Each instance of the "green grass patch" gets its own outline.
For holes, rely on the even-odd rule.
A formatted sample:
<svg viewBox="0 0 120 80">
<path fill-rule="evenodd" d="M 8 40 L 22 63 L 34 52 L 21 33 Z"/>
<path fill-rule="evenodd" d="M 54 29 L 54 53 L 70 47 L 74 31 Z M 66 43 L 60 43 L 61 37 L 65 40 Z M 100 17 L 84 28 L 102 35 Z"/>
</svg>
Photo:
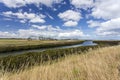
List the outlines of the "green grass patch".
<svg viewBox="0 0 120 80">
<path fill-rule="evenodd" d="M 41 52 L 31 52 L 18 55 L 12 56 L 0 57 L 0 70 L 11 71 L 24 69 L 26 67 L 30 67 L 35 65 L 39 65 L 42 64 L 47 61 L 55 60 L 59 58 L 64 57 L 64 56 L 77 53 L 78 54 L 82 53 L 89 50 L 90 48 L 94 49 L 93 48 L 101 47 L 110 46 L 118 45 L 120 42 L 120 41 L 93 41 L 99 45 L 95 46 L 84 46 L 73 48 L 60 49 L 48 50 Z M 50 43 L 39 45 L 35 45 L 33 46 L 29 45 L 28 47 L 28 44 L 26 48 L 26 46 L 20 46 L 16 47 L 14 46 L 10 48 L 11 47 L 6 48 L 7 51 L 11 51 L 18 50 L 26 49 L 41 48 L 55 47 L 58 46 L 56 47 L 60 46 L 71 45 L 75 44 L 82 43 L 81 41 L 74 41 L 76 42 L 72 41 L 74 42 L 65 42 L 59 43 L 61 42 L 57 43 Z M 5 51 L 5 48 L 3 48 L 3 51 Z M 2 48 L 1 49 L 2 51 Z"/>
<path fill-rule="evenodd" d="M 87 47 L 82 47 L 72 48 L 64 49 L 48 50 L 41 52 L 31 52 L 27 53 L 14 56 L 1 57 L 0 60 L 0 70 L 11 71 L 23 69 L 26 67 L 28 67 L 38 64 L 36 65 L 42 64 L 47 61 L 55 60 L 59 58 L 64 57 L 64 56 L 76 53 L 79 54 L 90 49 L 91 48 L 95 48 L 99 46 L 85 46 Z"/>
<path fill-rule="evenodd" d="M 31 41 L 23 40 L 0 40 L 0 53 L 8 52 L 17 51 L 25 50 L 36 49 L 49 48 L 62 46 L 66 46 L 70 45 L 79 44 L 83 42 L 84 41 L 72 40 L 69 41 L 65 40 L 51 41 L 43 41 L 35 40 Z"/>
</svg>

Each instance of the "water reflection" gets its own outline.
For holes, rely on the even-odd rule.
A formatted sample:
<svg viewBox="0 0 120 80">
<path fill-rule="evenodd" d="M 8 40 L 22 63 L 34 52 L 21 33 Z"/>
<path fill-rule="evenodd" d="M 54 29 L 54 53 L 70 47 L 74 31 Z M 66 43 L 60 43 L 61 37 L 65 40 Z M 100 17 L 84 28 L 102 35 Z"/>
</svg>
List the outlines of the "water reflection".
<svg viewBox="0 0 120 80">
<path fill-rule="evenodd" d="M 85 46 L 94 45 L 98 45 L 95 43 L 94 44 L 92 40 L 87 40 L 80 45 Z"/>
<path fill-rule="evenodd" d="M 30 52 L 40 52 L 50 49 L 54 49 L 52 50 L 57 49 L 70 48 L 74 47 L 87 46 L 94 46 L 98 44 L 94 43 L 93 42 L 92 40 L 88 40 L 84 41 L 82 44 L 78 44 L 69 46 L 64 46 L 51 48 L 37 49 L 30 50 L 18 51 L 13 52 L 1 53 L 0 54 L 1 58 L 3 56 L 13 55 L 16 55 Z"/>
</svg>

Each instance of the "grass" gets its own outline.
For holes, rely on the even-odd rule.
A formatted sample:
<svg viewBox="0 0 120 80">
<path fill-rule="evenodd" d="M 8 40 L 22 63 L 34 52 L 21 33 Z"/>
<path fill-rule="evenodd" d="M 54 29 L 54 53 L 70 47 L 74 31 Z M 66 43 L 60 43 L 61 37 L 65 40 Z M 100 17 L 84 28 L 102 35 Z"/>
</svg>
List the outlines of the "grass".
<svg viewBox="0 0 120 80">
<path fill-rule="evenodd" d="M 34 49 L 45 48 L 49 48 L 59 46 L 71 45 L 81 43 L 84 41 L 78 40 L 42 40 L 44 41 L 40 40 L 31 40 L 33 41 L 23 40 L 9 39 L 0 39 L 0 53 L 7 52 L 18 51 L 25 50 Z"/>
<path fill-rule="evenodd" d="M 10 52 L 15 51 L 28 50 L 33 49 L 48 48 L 55 47 L 64 46 L 78 44 L 80 44 L 84 41 L 82 40 L 33 40 L 31 41 L 19 39 L 0 39 L 0 53 Z M 116 45 L 120 43 L 120 41 L 94 41 L 94 42 L 99 44 L 99 46 L 114 45 Z"/>
<path fill-rule="evenodd" d="M 49 63 L 44 65 L 44 64 L 39 66 L 35 66 L 30 69 L 26 69 L 23 71 L 18 72 L 14 73 L 10 73 L 6 72 L 3 74 L 1 72 L 0 79 L 3 80 L 119 80 L 120 78 L 120 46 L 112 46 L 114 47 L 109 47 L 99 48 L 95 50 L 89 49 L 90 50 L 81 54 L 75 54 L 67 56 L 61 60 L 60 58 L 57 62 L 52 62 L 54 63 L 50 64 Z"/>
<path fill-rule="evenodd" d="M 120 40 L 113 40 L 115 41 L 111 40 L 113 41 L 107 40 L 95 40 L 94 43 L 96 43 L 100 46 L 110 46 L 119 45 L 120 44 Z"/>
<path fill-rule="evenodd" d="M 35 65 L 39 65 L 46 62 L 50 60 L 56 60 L 56 59 L 64 57 L 71 54 L 78 53 L 79 51 L 79 54 L 90 49 L 96 48 L 99 46 L 86 46 L 84 47 L 80 46 L 82 47 L 70 48 L 62 49 L 48 50 L 41 52 L 32 52 L 16 55 L 12 56 L 14 55 L 3 57 L 0 58 L 0 70 L 10 71 L 11 72 L 26 68 L 28 67 L 28 68 L 33 66 Z"/>
<path fill-rule="evenodd" d="M 30 40 L 32 41 L 25 40 L 19 39 L 21 40 L 11 39 L 0 39 L 0 46 L 9 46 L 7 45 L 14 46 L 19 46 L 23 45 L 21 46 L 32 45 L 36 45 L 48 43 L 56 43 L 69 42 L 74 42 L 79 40 Z"/>
<path fill-rule="evenodd" d="M 75 48 L 60 49 L 48 50 L 41 52 L 30 52 L 22 54 L 16 55 L 12 56 L 14 55 L 10 55 L 5 57 L 0 57 L 0 70 L 11 71 L 9 72 L 18 70 L 23 69 L 26 67 L 28 67 L 28 68 L 33 66 L 37 64 L 38 65 L 39 65 L 47 61 L 51 60 L 55 60 L 59 58 L 63 57 L 67 55 L 71 55 L 72 54 L 77 53 L 79 54 L 84 52 L 88 50 L 89 50 L 89 48 L 93 49 L 94 48 L 98 48 L 96 47 L 103 46 L 101 47 L 105 46 L 116 45 L 120 42 L 118 41 L 96 41 L 96 43 L 100 44 L 96 46 L 83 46 Z M 45 44 L 44 42 L 42 47 L 42 45 L 37 46 L 41 48 L 49 47 L 53 47 L 57 46 L 66 45 L 74 44 L 82 42 L 83 41 L 62 41 L 64 42 L 59 41 L 59 43 L 54 43 L 45 45 Z M 10 50 L 14 50 L 12 49 L 16 50 L 18 49 L 19 51 L 22 47 L 22 49 L 26 49 L 26 46 L 18 47 L 14 46 L 16 47 L 8 47 L 8 50 L 6 51 Z M 27 49 L 34 47 L 36 46 L 29 46 Z M 3 46 L 3 49 L 1 50 L 6 50 Z M 14 42 L 16 41 L 12 41 L 10 42 Z"/>
</svg>

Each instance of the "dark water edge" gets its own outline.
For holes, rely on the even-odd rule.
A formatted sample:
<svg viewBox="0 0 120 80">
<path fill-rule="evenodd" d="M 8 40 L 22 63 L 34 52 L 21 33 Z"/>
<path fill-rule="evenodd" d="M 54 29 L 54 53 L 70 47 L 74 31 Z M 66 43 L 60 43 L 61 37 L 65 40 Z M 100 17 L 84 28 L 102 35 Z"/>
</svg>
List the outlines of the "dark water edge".
<svg viewBox="0 0 120 80">
<path fill-rule="evenodd" d="M 0 70 L 3 70 L 4 73 L 4 71 L 7 72 L 5 71 L 10 72 L 15 72 L 30 68 L 32 68 L 32 66 L 37 65 L 45 64 L 46 62 L 50 62 L 50 65 L 54 60 L 56 61 L 61 58 L 65 58 L 63 57 L 73 54 L 80 54 L 85 52 L 91 49 L 95 49 L 99 47 L 97 46 L 83 46 L 79 47 L 66 48 L 60 49 L 62 48 L 52 50 L 52 49 L 47 50 L 40 52 L 32 52 L 16 55 L 12 56 L 0 57 Z"/>
<path fill-rule="evenodd" d="M 52 49 L 52 50 L 59 49 L 72 48 L 83 46 L 94 46 L 98 44 L 94 43 L 92 42 L 94 41 L 86 41 L 81 44 L 77 44 L 68 46 L 62 46 L 50 48 L 34 49 L 30 50 L 16 51 L 12 52 L 0 53 L 0 57 L 3 57 L 11 55 L 15 55 L 27 53 L 32 52 L 41 52 Z"/>
<path fill-rule="evenodd" d="M 18 52 L 14 54 L 12 53 L 8 56 L 9 55 L 5 55 L 5 57 L 0 57 L 0 70 L 11 72 L 27 69 L 25 68 L 32 68 L 32 66 L 36 65 L 40 65 L 46 63 L 48 61 L 53 62 L 51 61 L 56 60 L 64 57 L 68 55 L 75 54 L 80 54 L 88 51 L 92 49 L 95 50 L 93 49 L 104 47 L 114 46 L 119 45 L 120 41 L 86 41 L 81 44 L 73 45 L 69 46 L 65 46 L 52 48 L 43 49 L 39 49 L 38 48 L 38 52 L 36 52 L 37 50 L 30 50 L 30 52 L 24 52 L 24 54 L 20 53 L 19 54 L 18 56 Z"/>
</svg>

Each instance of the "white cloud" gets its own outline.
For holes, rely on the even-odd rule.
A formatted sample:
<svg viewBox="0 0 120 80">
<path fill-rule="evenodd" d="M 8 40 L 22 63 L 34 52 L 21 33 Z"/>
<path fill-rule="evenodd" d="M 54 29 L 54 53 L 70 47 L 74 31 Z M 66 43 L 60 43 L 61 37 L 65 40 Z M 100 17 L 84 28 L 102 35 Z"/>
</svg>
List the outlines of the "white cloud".
<svg viewBox="0 0 120 80">
<path fill-rule="evenodd" d="M 37 6 L 43 4 L 49 7 L 53 6 L 52 5 L 52 4 L 59 3 L 63 0 L 0 0 L 0 2 L 4 4 L 8 7 L 12 7 L 13 8 L 25 6 L 27 4 L 35 4 Z"/>
<path fill-rule="evenodd" d="M 97 28 L 96 32 L 98 35 L 102 35 L 106 36 L 110 35 L 108 36 L 114 36 L 112 35 L 116 36 L 120 36 L 120 18 L 114 18 L 116 19 L 112 19 L 102 23 L 101 24 L 99 28 Z"/>
<path fill-rule="evenodd" d="M 50 15 L 46 13 L 46 14 L 49 18 L 53 20 L 54 18 Z"/>
<path fill-rule="evenodd" d="M 58 37 L 61 38 L 68 39 L 66 38 L 70 39 L 68 38 L 73 39 L 79 38 L 79 39 L 84 36 L 85 38 L 85 36 L 81 30 L 74 30 L 72 31 L 68 31 L 59 33 Z"/>
<path fill-rule="evenodd" d="M 85 9 L 93 6 L 93 0 L 71 0 L 71 4 L 75 6 L 76 8 L 80 8 Z"/>
<path fill-rule="evenodd" d="M 32 25 L 30 29 L 19 29 L 15 34 L 17 35 L 14 37 L 21 38 L 27 38 L 31 36 L 34 36 L 38 38 L 39 36 L 50 37 L 54 38 L 58 38 L 58 35 L 61 30 L 58 26 L 54 27 L 51 25 L 41 25 L 43 26 L 36 25 Z M 0 37 L 1 37 L 1 36 L 0 35 Z"/>
<path fill-rule="evenodd" d="M 62 20 L 67 21 L 69 20 L 78 21 L 82 18 L 80 13 L 72 10 L 68 10 L 62 13 L 59 13 L 58 15 Z"/>
<path fill-rule="evenodd" d="M 28 22 L 24 19 L 25 20 L 20 20 L 21 23 L 25 23 Z"/>
<path fill-rule="evenodd" d="M 64 26 L 71 26 L 69 25 L 74 26 L 76 26 L 77 25 L 79 20 L 82 18 L 80 13 L 72 10 L 68 10 L 62 13 L 60 13 L 58 14 L 59 18 L 61 18 L 64 22 L 65 20 Z M 71 22 L 71 23 L 70 24 L 70 22 Z"/>
<path fill-rule="evenodd" d="M 33 28 L 36 28 L 42 30 L 44 30 L 48 27 L 43 25 L 43 26 L 36 25 L 32 25 Z"/>
<path fill-rule="evenodd" d="M 69 26 L 67 27 L 76 26 L 79 24 L 75 21 L 68 21 L 64 23 L 63 26 Z"/>
<path fill-rule="evenodd" d="M 38 14 L 38 15 L 34 13 L 29 13 L 25 12 L 21 13 L 23 12 L 18 12 L 14 13 L 11 11 L 6 11 L 8 12 L 3 12 L 3 16 L 5 16 L 11 18 L 16 18 L 21 19 L 20 22 L 25 23 L 25 21 L 29 20 L 30 22 L 35 23 L 45 23 L 45 19 L 44 21 L 45 16 L 41 14 Z"/>
<path fill-rule="evenodd" d="M 90 20 L 91 21 L 87 21 L 89 27 L 94 28 L 92 27 L 96 27 L 95 35 L 96 34 L 102 36 L 107 36 L 105 37 L 110 36 L 112 37 L 115 36 L 117 37 L 120 36 L 120 8 L 119 10 L 120 6 L 120 0 L 108 0 L 110 1 L 106 0 L 95 0 L 95 1 L 94 5 L 92 9 L 92 13 L 90 15 L 95 18 L 101 20 L 102 22 Z"/>
<path fill-rule="evenodd" d="M 47 26 L 47 30 L 50 31 L 61 31 L 61 28 L 58 26 L 53 27 L 52 25 L 45 25 Z"/>
<path fill-rule="evenodd" d="M 106 0 L 96 0 L 96 2 L 94 4 L 94 8 L 92 10 L 92 16 L 99 19 L 106 19 L 104 20 L 109 19 L 116 18 L 120 17 L 120 0 L 108 0 L 110 1 Z"/>
<path fill-rule="evenodd" d="M 23 0 L 1 0 L 0 2 L 3 3 L 8 7 L 18 7 L 25 6 L 25 1 Z"/>
<path fill-rule="evenodd" d="M 100 22 L 98 21 L 89 20 L 88 22 L 87 20 L 88 26 L 88 27 L 92 28 L 100 26 Z"/>
<path fill-rule="evenodd" d="M 36 17 L 30 20 L 30 22 L 35 23 L 45 23 L 45 20 L 41 18 L 39 17 L 40 16 Z"/>
<path fill-rule="evenodd" d="M 3 20 L 11 21 L 13 19 L 9 18 L 3 18 Z"/>
<path fill-rule="evenodd" d="M 63 30 L 58 26 L 54 27 L 51 25 L 41 25 L 43 26 L 36 25 L 32 25 L 30 29 L 20 29 L 17 31 L 12 33 L 10 32 L 0 32 L 0 39 L 1 37 L 4 38 L 27 38 L 31 36 L 39 37 L 40 36 L 49 37 L 59 39 L 76 39 L 87 38 L 88 36 L 89 35 L 85 35 L 82 31 L 77 29 L 73 30 Z"/>
<path fill-rule="evenodd" d="M 0 31 L 0 38 L 13 38 L 18 36 L 14 33 L 9 32 L 5 31 L 5 32 Z"/>
<path fill-rule="evenodd" d="M 51 25 L 41 25 L 43 26 L 36 25 L 32 25 L 32 28 L 36 28 L 40 30 L 44 30 L 51 31 L 60 31 L 61 30 L 59 26 L 54 27 Z"/>
<path fill-rule="evenodd" d="M 22 29 L 18 31 L 19 35 L 19 37 L 23 37 L 26 38 L 30 36 L 41 36 L 41 35 L 45 37 L 50 37 L 60 39 L 77 39 L 84 38 L 88 37 L 88 35 L 84 35 L 84 33 L 80 30 L 71 30 L 73 31 L 69 30 L 59 30 L 61 31 L 49 30 L 50 31 L 46 30 L 42 30 L 30 29 L 26 30 Z"/>
</svg>

